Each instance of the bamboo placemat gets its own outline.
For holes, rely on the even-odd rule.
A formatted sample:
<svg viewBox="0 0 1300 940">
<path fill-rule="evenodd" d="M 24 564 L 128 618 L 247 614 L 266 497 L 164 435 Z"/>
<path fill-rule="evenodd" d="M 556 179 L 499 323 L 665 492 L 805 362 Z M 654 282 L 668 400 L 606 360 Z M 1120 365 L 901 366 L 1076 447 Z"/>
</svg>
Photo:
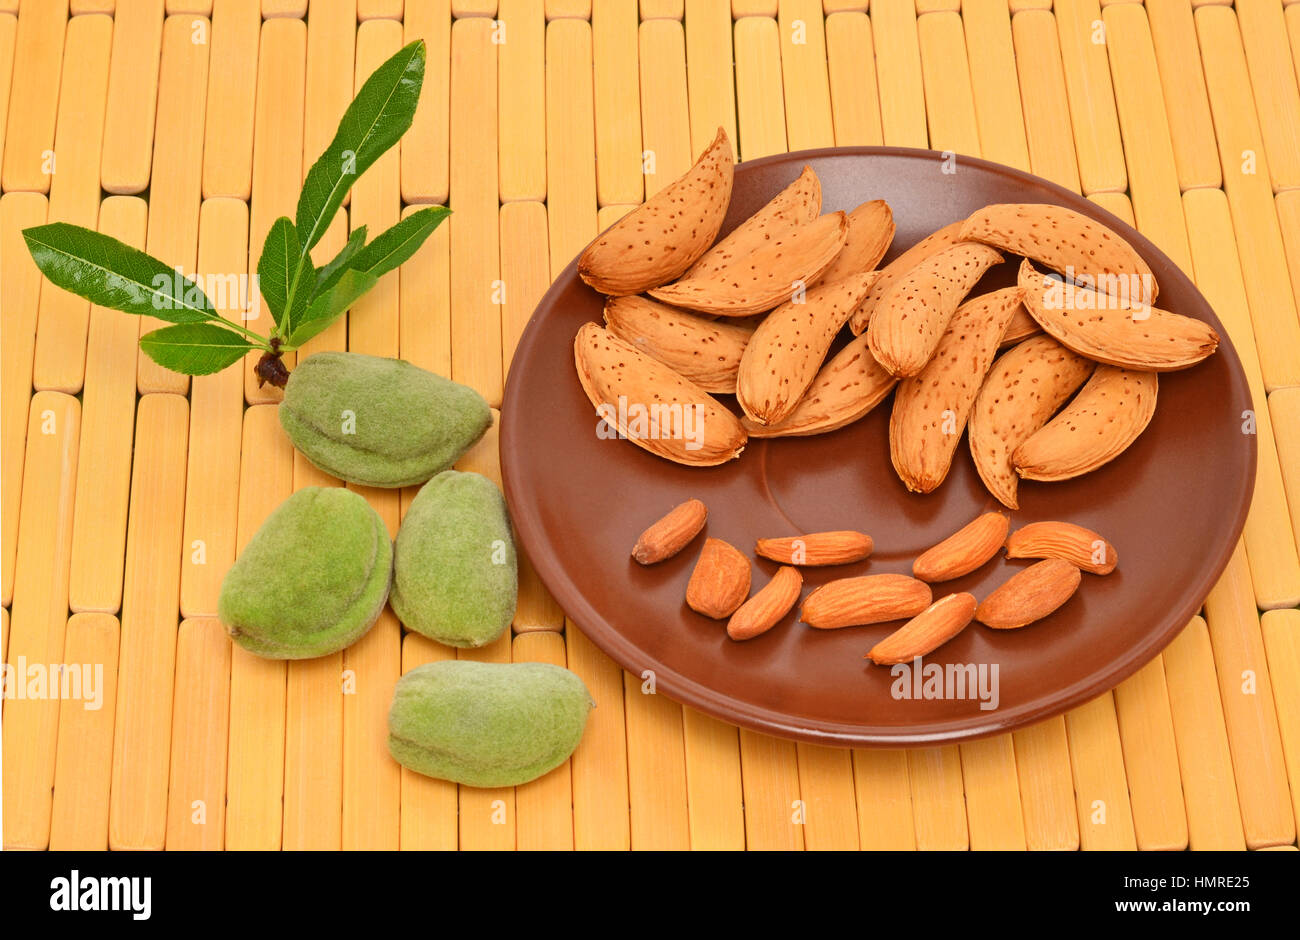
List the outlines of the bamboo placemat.
<svg viewBox="0 0 1300 940">
<path fill-rule="evenodd" d="M 731 0 L 261 0 L 0 0 L 0 444 L 3 448 L 3 657 L 10 663 L 103 663 L 102 705 L 14 698 L 3 703 L 5 848 L 766 848 L 1185 849 L 1294 847 L 1300 804 L 1300 214 L 1300 3 L 1145 0 Z M 600 230 L 680 173 L 723 125 L 746 160 L 792 149 L 857 144 L 917 146 L 986 157 L 1053 179 L 1132 221 L 1195 279 L 1224 322 L 1245 365 L 1255 407 L 1241 419 L 1260 444 L 1256 496 L 1241 544 L 1202 612 L 1161 656 L 1115 690 L 1062 717 L 993 740 L 913 751 L 835 750 L 741 731 L 649 692 L 641 677 L 622 672 L 569 623 L 524 559 L 514 631 L 483 651 L 454 651 L 404 631 L 389 610 L 356 646 L 328 658 L 288 664 L 257 659 L 230 645 L 215 617 L 220 578 L 265 516 L 297 487 L 335 484 L 291 449 L 275 417 L 273 389 L 258 389 L 249 368 L 187 381 L 137 355 L 138 322 L 41 284 L 19 232 L 48 219 L 95 226 L 193 272 L 248 272 L 272 219 L 291 210 L 301 181 L 359 83 L 401 44 L 421 37 L 429 46 L 424 92 L 414 128 L 365 176 L 316 252 L 330 258 L 354 226 L 388 227 L 413 205 L 447 202 L 456 213 L 419 251 L 310 346 L 400 356 L 475 387 L 499 409 L 505 372 L 524 323 L 553 276 Z M 385 710 L 401 671 L 451 656 L 564 664 L 581 674 L 599 704 L 571 763 L 526 786 L 485 792 L 402 771 L 385 753 Z M 413 493 L 361 489 L 394 533 Z M 460 464 L 500 481 L 495 428 Z"/>
</svg>

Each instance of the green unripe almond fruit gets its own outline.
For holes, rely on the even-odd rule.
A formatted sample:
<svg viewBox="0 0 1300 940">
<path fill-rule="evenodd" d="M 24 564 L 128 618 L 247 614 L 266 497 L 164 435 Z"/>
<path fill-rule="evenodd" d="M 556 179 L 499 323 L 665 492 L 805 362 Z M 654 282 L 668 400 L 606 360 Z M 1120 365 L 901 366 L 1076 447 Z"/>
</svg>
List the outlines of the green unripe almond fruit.
<svg viewBox="0 0 1300 940">
<path fill-rule="evenodd" d="M 475 473 L 447 471 L 432 478 L 413 498 L 399 530 L 394 549 L 394 579 L 390 600 L 393 610 L 408 628 L 449 646 L 479 647 L 496 640 L 511 625 L 517 601 L 517 561 L 508 512 L 500 490 L 490 479 Z"/>
<path fill-rule="evenodd" d="M 361 495 L 339 487 L 310 487 L 297 491 L 271 513 L 243 550 L 222 583 L 217 614 L 236 643 L 255 655 L 272 659 L 302 659 L 323 656 L 343 649 L 362 637 L 376 621 L 388 597 L 392 570 L 393 549 L 384 522 Z"/>
<path fill-rule="evenodd" d="M 320 469 L 347 482 L 389 488 L 418 484 L 447 469 L 484 434 L 493 419 L 488 404 L 475 390 L 398 359 L 343 352 L 321 352 L 302 360 L 290 375 L 279 411 L 280 422 L 295 447 Z"/>
<path fill-rule="evenodd" d="M 446 660 L 415 667 L 397 682 L 388 718 L 390 754 L 402 765 L 424 775 L 477 787 L 511 787 L 534 779 L 562 764 L 578 746 L 593 702 L 581 678 L 563 667 L 542 663 L 493 664 L 466 660 Z"/>
</svg>

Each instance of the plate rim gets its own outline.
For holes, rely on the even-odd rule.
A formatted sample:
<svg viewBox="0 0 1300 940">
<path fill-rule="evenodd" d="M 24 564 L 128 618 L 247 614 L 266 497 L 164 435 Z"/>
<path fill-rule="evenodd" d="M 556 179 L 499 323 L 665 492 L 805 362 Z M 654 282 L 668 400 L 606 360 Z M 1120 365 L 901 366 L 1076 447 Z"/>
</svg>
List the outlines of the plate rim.
<svg viewBox="0 0 1300 940">
<path fill-rule="evenodd" d="M 518 381 L 512 381 L 513 368 L 507 373 L 500 413 L 500 460 L 504 493 L 516 535 L 537 574 L 570 622 L 623 670 L 653 671 L 656 693 L 730 724 L 788 739 L 834 746 L 894 748 L 943 745 L 985 738 L 1054 718 L 1115 688 L 1150 662 L 1189 624 L 1228 565 L 1238 545 L 1253 498 L 1258 460 L 1258 434 L 1249 435 L 1248 473 L 1243 474 L 1233 496 L 1238 508 L 1229 532 L 1201 579 L 1184 589 L 1185 600 L 1175 616 L 1167 616 L 1165 625 L 1103 669 L 1047 696 L 1005 712 L 981 712 L 965 720 L 947 721 L 942 729 L 922 727 L 886 733 L 864 732 L 858 723 L 819 721 L 812 726 L 721 693 L 668 667 L 630 641 L 595 610 L 552 553 L 537 553 L 531 549 L 541 543 L 543 529 L 535 507 L 521 494 L 514 465 L 521 448 L 508 415 L 522 407 Z M 770 155 L 736 164 L 736 170 L 838 157 L 896 157 L 932 161 L 955 159 L 957 166 L 973 166 L 1022 184 L 1026 182 L 1047 190 L 1067 209 L 1081 204 L 1128 240 L 1143 257 L 1161 257 L 1189 285 L 1221 337 L 1217 354 L 1227 356 L 1230 375 L 1254 407 L 1247 376 L 1229 333 L 1191 276 L 1143 234 L 1089 198 L 1043 177 L 982 158 L 921 148 L 861 145 L 810 149 Z M 581 250 L 554 279 L 537 304 L 521 332 L 511 365 L 526 358 L 536 341 L 538 316 L 576 275 Z"/>
</svg>

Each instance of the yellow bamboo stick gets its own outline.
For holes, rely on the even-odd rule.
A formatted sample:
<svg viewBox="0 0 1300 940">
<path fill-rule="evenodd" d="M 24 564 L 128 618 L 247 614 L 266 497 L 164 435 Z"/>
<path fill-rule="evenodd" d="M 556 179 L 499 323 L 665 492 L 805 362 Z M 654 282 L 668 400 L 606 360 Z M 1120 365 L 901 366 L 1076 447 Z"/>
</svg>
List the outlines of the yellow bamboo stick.
<svg viewBox="0 0 1300 940">
<path fill-rule="evenodd" d="M 502 391 L 501 356 L 501 313 L 494 294 L 499 279 L 497 133 L 497 46 L 491 42 L 491 22 L 482 18 L 456 20 L 451 31 L 451 160 L 450 175 L 452 216 L 449 220 L 451 245 L 452 379 L 474 387 L 495 407 L 500 405 Z"/>
<path fill-rule="evenodd" d="M 3 167 L 0 177 L 4 191 L 23 190 L 45 193 L 49 191 L 53 166 L 49 160 L 55 143 L 56 111 L 58 106 L 61 64 L 67 15 L 67 0 L 49 0 L 49 2 L 24 4 L 18 11 Z"/>
<path fill-rule="evenodd" d="M 737 146 L 739 160 L 750 160 L 787 150 L 785 120 L 780 68 L 780 42 L 779 29 L 774 19 L 747 16 L 736 21 L 734 28 L 736 91 L 739 135 Z"/>
<path fill-rule="evenodd" d="M 126 548 L 108 843 L 111 849 L 161 850 L 165 845 L 175 655 L 178 622 L 181 545 L 189 413 L 188 403 L 181 395 L 142 395 L 138 406 Z"/>
<path fill-rule="evenodd" d="M 400 844 L 400 769 L 387 752 L 387 713 L 400 671 L 401 627 L 392 610 L 386 607 L 371 630 L 343 653 L 344 681 L 355 677 L 355 689 L 343 695 L 343 807 L 342 846 L 346 849 L 395 850 Z M 396 535 L 397 493 L 385 492 L 384 501 L 391 504 L 390 535 Z"/>
<path fill-rule="evenodd" d="M 166 0 L 166 11 L 168 15 L 174 14 L 191 13 L 209 17 L 213 8 L 214 0 Z"/>
<path fill-rule="evenodd" d="M 982 152 L 984 157 L 1025 170 L 1029 170 L 1029 154 L 1016 71 L 1009 8 L 1002 0 L 969 0 L 963 5 L 961 17 L 963 23 Z"/>
<path fill-rule="evenodd" d="M 541 201 L 546 198 L 547 159 L 546 148 L 546 113 L 545 18 L 542 0 L 500 0 L 492 34 L 498 45 L 498 128 L 499 194 L 501 202 L 526 200 Z"/>
<path fill-rule="evenodd" d="M 644 193 L 641 141 L 641 108 L 638 64 L 639 56 L 638 25 L 636 0 L 614 0 L 594 6 L 591 22 L 594 78 L 593 82 L 597 188 L 598 203 L 602 206 L 621 203 L 640 203 Z"/>
<path fill-rule="evenodd" d="M 117 618 L 106 613 L 74 614 L 67 623 L 62 661 L 81 675 L 81 698 L 68 698 L 61 701 L 49 847 L 53 850 L 107 850 L 109 806 L 113 753 L 113 729 L 116 694 L 119 630 Z M 224 755 L 224 735 L 221 744 Z"/>
<path fill-rule="evenodd" d="M 1112 693 L 1105 693 L 1090 702 L 1067 713 L 1065 719 L 1069 737 L 1082 848 L 1086 850 L 1136 849 L 1136 842 L 1124 763 Z"/>
<path fill-rule="evenodd" d="M 1163 656 L 1187 810 L 1190 848 L 1194 850 L 1245 850 L 1245 844 L 1233 770 L 1208 631 L 1204 620 L 1198 615 L 1164 651 Z"/>
<path fill-rule="evenodd" d="M 258 52 L 257 96 L 255 105 L 248 271 L 256 271 L 266 235 L 275 219 L 282 215 L 294 218 L 303 175 L 306 25 L 295 17 L 277 17 L 263 22 Z M 252 352 L 244 360 L 244 396 L 250 404 L 278 402 L 282 397 L 280 390 L 269 384 L 260 387 L 253 370 L 261 353 Z M 248 327 L 264 336 L 270 333 L 273 321 L 270 312 L 259 296 L 255 296 Z M 285 364 L 292 368 L 294 355 L 286 355 Z"/>
<path fill-rule="evenodd" d="M 425 77 L 413 124 L 400 142 L 401 158 L 402 197 L 405 202 L 442 204 L 447 201 L 449 188 L 449 138 L 451 17 L 448 0 L 406 0 L 404 43 L 424 39 L 427 51 Z"/>
<path fill-rule="evenodd" d="M 794 106 L 786 108 L 787 138 L 789 149 L 796 150 L 835 146 L 835 137 L 827 63 L 827 48 L 819 0 L 781 0 L 778 20 L 785 99 Z"/>
<path fill-rule="evenodd" d="M 232 645 L 220 621 L 209 618 L 183 620 L 178 632 L 176 660 L 176 694 L 172 720 L 172 744 L 166 843 L 167 849 L 220 850 L 224 844 L 228 730 Z"/>
<path fill-rule="evenodd" d="M 1241 360 L 1251 390 L 1253 415 L 1241 415 L 1244 430 L 1252 424 L 1257 437 L 1258 453 L 1254 496 L 1243 533 L 1257 605 L 1266 608 L 1293 606 L 1300 601 L 1300 572 L 1294 532 L 1288 513 L 1282 466 L 1264 389 L 1264 382 L 1247 306 L 1247 291 L 1237 257 L 1245 258 L 1250 252 L 1239 252 L 1234 238 L 1228 202 L 1220 191 L 1210 189 L 1185 193 L 1184 203 L 1196 269 L 1196 281 L 1226 327 Z"/>
<path fill-rule="evenodd" d="M 115 12 L 115 0 L 70 0 L 69 7 L 69 15 L 74 16 L 88 14 L 101 13 L 111 15 Z M 15 11 L 18 5 L 18 0 L 4 0 L 0 7 L 4 7 L 7 3 Z"/>
<path fill-rule="evenodd" d="M 13 10 L 7 10 L 0 14 L 0 168 L 3 164 L 4 147 L 8 118 L 9 98 L 14 66 L 17 29 L 16 6 Z"/>
<path fill-rule="evenodd" d="M 1300 325 L 1273 201 L 1268 166 L 1236 18 L 1231 8 L 1213 6 L 1196 10 L 1195 18 L 1223 170 L 1223 180 L 1238 242 L 1251 247 L 1240 256 L 1261 367 L 1266 390 L 1300 384 L 1300 358 L 1293 353 L 1300 345 Z"/>
<path fill-rule="evenodd" d="M 1127 176 L 1109 68 L 1104 26 L 1097 0 L 1056 0 L 1055 11 L 1081 183 L 1084 194 L 1099 192 L 1123 192 L 1127 187 Z"/>
<path fill-rule="evenodd" d="M 286 663 L 257 657 L 237 645 L 232 648 L 226 843 L 228 849 L 278 849 L 282 843 L 282 795 L 284 776 L 286 696 Z M 294 452 L 280 425 L 276 406 L 253 406 L 244 413 L 241 454 L 237 538 L 237 553 L 241 552 L 269 514 L 290 495 L 293 485 Z"/>
<path fill-rule="evenodd" d="M 573 846 L 573 824 L 571 766 L 568 761 L 543 776 L 516 788 L 517 848 L 521 850 L 571 850 Z M 564 638 L 557 633 L 532 633 L 515 637 L 513 643 L 513 662 L 542 662 L 564 667 L 566 663 Z"/>
<path fill-rule="evenodd" d="M 950 745 L 941 747 L 917 748 L 907 750 L 908 770 L 916 831 L 916 847 L 921 850 L 963 850 L 969 848 L 969 840 L 959 747 Z"/>
<path fill-rule="evenodd" d="M 13 192 L 0 197 L 0 302 L 6 311 L 0 322 L 0 445 L 6 457 L 0 466 L 0 577 L 4 604 L 8 606 L 13 596 L 15 559 L 17 547 L 20 501 L 23 484 L 23 460 L 27 429 L 38 305 L 44 278 L 31 258 L 22 235 L 23 229 L 47 222 L 47 197 L 35 193 Z"/>
<path fill-rule="evenodd" d="M 865 850 L 915 850 L 916 838 L 912 807 L 907 752 L 902 750 L 868 749 L 853 749 L 853 758 L 860 847 Z"/>
<path fill-rule="evenodd" d="M 1013 733 L 1019 777 L 1027 847 L 1032 850 L 1075 850 L 1079 848 L 1079 825 L 1074 806 L 1074 786 L 1071 774 L 1069 746 L 1064 718 L 1056 716 Z"/>
<path fill-rule="evenodd" d="M 1012 29 L 1032 172 L 1079 192 L 1079 167 L 1076 157 L 1061 53 L 1054 16 L 1048 9 L 1026 9 L 1013 15 Z"/>
<path fill-rule="evenodd" d="M 1270 675 L 1274 682 L 1273 691 L 1286 769 L 1290 780 L 1293 815 L 1300 818 L 1300 755 L 1300 686 L 1296 683 L 1300 675 L 1300 610 L 1268 611 L 1261 617 L 1261 627 Z"/>
<path fill-rule="evenodd" d="M 1184 190 L 1201 187 L 1217 188 L 1222 182 L 1221 169 L 1217 158 L 1214 131 L 1191 6 L 1186 0 L 1148 0 L 1146 6 L 1166 107 L 1166 113 L 1181 185 Z"/>
<path fill-rule="evenodd" d="M 661 19 L 672 19 L 681 20 L 684 15 L 684 7 L 683 0 L 640 0 L 640 13 L 642 20 Z M 593 15 L 598 7 L 593 6 Z"/>
<path fill-rule="evenodd" d="M 258 0 L 234 0 L 215 5 L 211 27 L 211 52 L 202 169 L 202 193 L 205 198 L 230 197 L 245 200 L 250 198 L 259 34 L 261 26 Z"/>
<path fill-rule="evenodd" d="M 879 98 L 876 84 L 875 57 L 870 20 L 864 13 L 846 12 L 827 16 L 825 24 L 828 69 L 836 142 L 837 146 L 868 145 L 881 145 L 883 141 Z"/>
<path fill-rule="evenodd" d="M 548 217 L 551 271 L 554 278 L 596 234 L 596 196 L 591 27 L 581 20 L 565 18 L 547 27 L 547 133 Z"/>
<path fill-rule="evenodd" d="M 1026 840 L 1018 783 L 1016 756 L 1012 735 L 1006 734 L 962 744 L 960 749 L 969 834 L 970 848 L 974 850 L 1025 850 Z"/>
<path fill-rule="evenodd" d="M 49 220 L 94 228 L 98 217 L 100 196 L 99 170 L 113 21 L 104 16 L 84 16 L 68 21 L 62 82 L 65 88 L 76 91 L 60 96 L 54 147 L 57 171 L 50 178 Z M 52 286 L 42 291 L 32 378 L 34 387 L 76 394 L 83 386 L 90 302 L 74 294 Z"/>
<path fill-rule="evenodd" d="M 402 20 L 404 5 L 402 0 L 357 0 L 357 18 L 363 21 L 385 18 L 398 21 Z"/>
<path fill-rule="evenodd" d="M 800 797 L 803 802 L 805 847 L 810 850 L 857 850 L 859 846 L 856 798 L 851 750 L 799 742 L 796 746 Z"/>
<path fill-rule="evenodd" d="M 741 728 L 739 732 L 746 842 L 746 848 L 753 850 L 802 850 L 805 846 L 804 832 L 807 812 L 800 789 L 797 753 L 794 742 Z"/>
<path fill-rule="evenodd" d="M 980 139 L 960 14 L 945 11 L 918 18 L 917 29 L 920 46 L 931 149 L 976 156 L 980 153 Z"/>
<path fill-rule="evenodd" d="M 138 352 L 138 323 L 133 315 L 92 305 L 88 332 L 86 378 L 83 396 L 82 441 L 86 451 L 97 456 L 79 465 L 71 563 L 69 602 L 71 610 L 115 613 L 120 609 L 131 470 L 132 434 L 136 405 L 135 363 Z M 99 213 L 99 231 L 137 247 L 144 245 L 148 204 L 139 197 L 116 196 L 105 199 Z"/>
<path fill-rule="evenodd" d="M 45 849 L 49 842 L 60 700 L 51 691 L 60 678 L 52 672 L 64 659 L 69 564 L 80 431 L 80 405 L 76 398 L 57 392 L 39 392 L 32 396 L 24 466 L 11 629 L 6 653 L 16 679 L 21 676 L 23 698 L 8 698 L 4 705 L 3 759 L 6 770 L 3 791 L 3 848 Z"/>
<path fill-rule="evenodd" d="M 738 21 L 745 17 L 776 17 L 778 8 L 778 0 L 731 0 L 731 7 L 732 17 Z"/>
<path fill-rule="evenodd" d="M 262 18 L 269 20 L 273 18 L 295 18 L 300 19 L 306 14 L 308 6 L 308 0 L 262 0 Z"/>
<path fill-rule="evenodd" d="M 1052 6 L 1052 0 L 1009 0 L 1009 6 L 1013 15 L 1020 13 L 1022 11 L 1050 11 Z"/>
<path fill-rule="evenodd" d="M 1275 1 L 1237 4 L 1236 9 L 1256 107 L 1269 165 L 1271 182 L 1275 192 L 1300 187 L 1300 94 L 1287 37 L 1286 23 L 1281 5 Z"/>
<path fill-rule="evenodd" d="M 1164 664 L 1160 655 L 1114 690 L 1117 717 L 1130 795 L 1136 841 L 1139 849 L 1169 851 L 1186 849 L 1188 842 L 1188 824 Z"/>
<path fill-rule="evenodd" d="M 1271 423 L 1277 434 L 1275 443 L 1289 508 L 1293 531 L 1300 530 L 1300 389 L 1280 389 L 1269 396 Z"/>
<path fill-rule="evenodd" d="M 399 280 L 399 351 L 400 357 L 430 371 L 447 377 L 451 371 L 450 247 L 449 223 L 444 221 L 408 261 L 401 266 Z M 402 217 L 419 210 L 420 206 L 409 206 Z"/>
<path fill-rule="evenodd" d="M 1247 846 L 1251 848 L 1295 842 L 1296 830 L 1270 677 L 1244 549 L 1240 542 L 1225 572 L 1207 598 L 1205 608 L 1231 750 Z"/>
<path fill-rule="evenodd" d="M 104 189 L 114 194 L 137 194 L 149 187 L 164 21 L 164 0 L 122 0 L 114 14 L 114 35 L 101 167 L 101 182 Z"/>
<path fill-rule="evenodd" d="M 922 67 L 913 0 L 875 0 L 870 7 L 876 54 L 876 72 L 879 89 L 884 143 L 890 146 L 928 147 L 928 137 Z"/>
<path fill-rule="evenodd" d="M 7 647 L 9 627 L 9 616 L 7 608 L 0 608 L 0 662 L 7 661 Z"/>
<path fill-rule="evenodd" d="M 572 758 L 575 848 L 582 849 L 626 850 L 630 843 L 627 739 L 624 719 L 622 670 L 590 642 L 571 621 L 566 621 L 565 631 L 569 668 L 581 677 L 596 703 L 591 713 L 582 739 Z"/>
<path fill-rule="evenodd" d="M 194 377 L 191 398 L 193 425 L 190 438 L 180 597 L 182 617 L 216 617 L 220 583 L 235 557 L 239 494 L 239 461 L 243 416 L 242 380 L 240 370 L 231 368 L 212 375 Z M 224 278 L 244 275 L 248 258 L 248 207 L 243 201 L 224 197 L 205 200 L 200 215 L 198 272 Z M 228 290 L 224 302 L 214 298 L 223 316 L 237 319 L 243 306 L 241 290 Z"/>
<path fill-rule="evenodd" d="M 431 778 L 402 767 L 401 772 L 401 849 L 406 850 L 456 850 L 458 843 L 457 818 L 458 807 L 457 785 L 453 782 Z M 403 673 L 426 663 L 456 658 L 454 650 L 415 633 L 407 633 L 403 639 L 402 654 Z"/>
<path fill-rule="evenodd" d="M 725 128 L 735 148 L 737 139 L 735 88 L 731 19 L 725 4 L 709 0 L 686 0 L 684 7 L 686 43 L 688 96 L 691 120 L 691 148 L 693 155 L 703 152 L 714 137 L 719 127 Z"/>
<path fill-rule="evenodd" d="M 342 117 L 354 94 L 357 20 L 357 0 L 318 0 L 313 6 L 307 28 L 302 153 L 303 178 L 332 141 Z M 421 105 L 428 90 L 428 71 L 439 67 L 430 54 L 426 61 L 426 77 L 421 96 Z M 405 137 L 418 132 L 414 124 Z M 442 66 L 446 68 L 446 51 L 444 47 Z"/>
<path fill-rule="evenodd" d="M 185 14 L 168 18 L 164 27 L 157 100 L 158 127 L 164 130 L 167 145 L 155 148 L 150 186 L 150 210 L 146 247 L 150 254 L 188 274 L 195 270 L 202 182 L 203 126 L 207 94 L 209 42 L 194 43 L 196 24 L 206 33 L 211 29 L 206 21 Z M 137 383 L 141 393 L 160 392 L 187 393 L 189 377 L 166 369 L 144 355 L 138 357 Z M 141 335 L 166 325 L 164 321 L 150 317 L 140 317 Z"/>
<path fill-rule="evenodd" d="M 455 18 L 468 17 L 493 17 L 497 10 L 497 0 L 452 0 L 451 7 L 451 13 Z"/>
<path fill-rule="evenodd" d="M 624 673 L 624 702 L 627 736 L 627 761 L 630 804 L 631 848 L 635 850 L 668 850 L 688 848 L 690 844 L 689 832 L 685 757 L 681 706 L 653 691 L 654 678 Z"/>
<path fill-rule="evenodd" d="M 676 21 L 661 20 L 642 24 L 640 31 L 640 55 L 642 99 L 641 105 L 643 145 L 648 156 L 645 165 L 645 186 L 647 198 L 687 171 L 694 159 L 690 146 L 687 101 L 684 36 L 681 24 Z"/>
<path fill-rule="evenodd" d="M 682 712 L 688 810 L 691 848 L 698 850 L 742 850 L 745 846 L 745 826 L 738 732 L 737 728 L 684 706 Z"/>
<path fill-rule="evenodd" d="M 828 21 L 831 15 L 838 13 L 867 13 L 869 6 L 869 0 L 823 0 L 823 9 Z"/>
<path fill-rule="evenodd" d="M 548 21 L 563 18 L 573 18 L 589 20 L 591 16 L 592 0 L 545 0 L 545 10 Z"/>
<path fill-rule="evenodd" d="M 961 0 L 916 0 L 916 10 L 918 15 L 939 12 L 959 12 L 961 8 Z"/>
</svg>

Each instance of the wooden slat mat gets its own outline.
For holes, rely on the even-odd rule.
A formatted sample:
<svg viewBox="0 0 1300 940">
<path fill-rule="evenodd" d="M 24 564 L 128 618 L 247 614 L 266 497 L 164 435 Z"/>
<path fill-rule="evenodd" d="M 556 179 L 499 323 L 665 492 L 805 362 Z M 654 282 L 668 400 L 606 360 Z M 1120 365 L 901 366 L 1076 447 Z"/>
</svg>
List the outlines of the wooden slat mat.
<svg viewBox="0 0 1300 940">
<path fill-rule="evenodd" d="M 1300 5 L 1156 0 L 611 0 L 0 0 L 0 296 L 3 612 L 0 653 L 8 663 L 102 663 L 98 705 L 11 697 L 3 703 L 5 848 L 572 848 L 1235 849 L 1294 846 L 1300 800 L 1300 214 Z M 1260 459 L 1255 502 L 1240 545 L 1201 613 L 1162 655 L 1118 688 L 1062 717 L 992 740 L 909 752 L 829 749 L 744 732 L 650 693 L 571 626 L 524 559 L 514 631 L 483 651 L 454 651 L 404 631 L 389 611 L 358 645 L 328 658 L 284 664 L 233 650 L 215 618 L 220 577 L 269 511 L 297 487 L 335 484 L 292 451 L 275 418 L 276 393 L 239 369 L 186 381 L 137 355 L 138 322 L 41 284 L 19 232 L 48 219 L 96 226 L 190 271 L 248 271 L 273 218 L 291 210 L 300 182 L 360 81 L 405 41 L 427 41 L 426 87 L 414 128 L 359 183 L 317 252 L 329 258 L 358 224 L 384 228 L 418 204 L 448 202 L 456 212 L 419 253 L 310 346 L 400 356 L 477 388 L 496 409 L 521 328 L 550 280 L 593 235 L 684 170 L 721 124 L 745 159 L 801 148 L 859 144 L 909 145 L 981 156 L 1044 175 L 1134 222 L 1197 281 L 1227 326 L 1249 376 Z M 572 762 L 526 786 L 487 792 L 404 772 L 385 755 L 385 710 L 401 671 L 450 657 L 566 664 L 581 675 L 599 703 Z M 362 490 L 394 532 L 414 492 Z M 495 429 L 460 464 L 500 481 Z"/>
</svg>

